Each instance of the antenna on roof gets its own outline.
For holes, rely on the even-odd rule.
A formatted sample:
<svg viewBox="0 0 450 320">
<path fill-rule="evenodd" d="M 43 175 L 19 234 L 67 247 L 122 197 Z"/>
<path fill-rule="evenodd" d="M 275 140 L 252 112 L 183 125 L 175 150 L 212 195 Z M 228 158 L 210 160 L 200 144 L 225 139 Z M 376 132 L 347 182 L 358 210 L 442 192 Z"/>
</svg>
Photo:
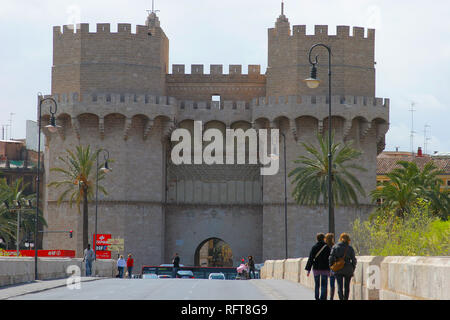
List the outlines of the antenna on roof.
<svg viewBox="0 0 450 320">
<path fill-rule="evenodd" d="M 431 126 L 427 124 L 425 124 L 424 129 L 424 153 L 427 154 L 428 141 L 429 141 L 432 139 L 427 137 L 427 128 L 431 128 Z"/>
<path fill-rule="evenodd" d="M 281 15 L 284 15 L 284 1 L 282 1 L 281 4 Z"/>
<path fill-rule="evenodd" d="M 411 150 L 413 156 L 414 154 L 414 133 L 417 133 L 414 131 L 414 127 L 413 114 L 416 110 L 414 109 L 415 103 L 416 102 L 412 102 L 411 105 L 411 107 L 409 111 L 411 112 L 411 129 L 410 136 Z"/>
<path fill-rule="evenodd" d="M 152 0 L 152 9 L 150 10 L 146 10 L 149 14 L 158 12 L 161 10 L 155 10 L 154 7 L 154 0 Z"/>
</svg>

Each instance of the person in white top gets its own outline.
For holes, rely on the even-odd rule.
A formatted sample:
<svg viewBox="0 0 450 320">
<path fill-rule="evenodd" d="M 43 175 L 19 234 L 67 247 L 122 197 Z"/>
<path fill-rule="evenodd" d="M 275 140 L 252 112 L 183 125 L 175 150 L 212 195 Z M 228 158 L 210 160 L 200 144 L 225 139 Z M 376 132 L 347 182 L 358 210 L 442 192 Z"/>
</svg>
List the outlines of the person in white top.
<svg viewBox="0 0 450 320">
<path fill-rule="evenodd" d="M 123 278 L 123 275 L 124 269 L 126 266 L 126 261 L 123 256 L 124 255 L 121 255 L 117 262 L 117 265 L 119 273 L 119 278 Z"/>
</svg>

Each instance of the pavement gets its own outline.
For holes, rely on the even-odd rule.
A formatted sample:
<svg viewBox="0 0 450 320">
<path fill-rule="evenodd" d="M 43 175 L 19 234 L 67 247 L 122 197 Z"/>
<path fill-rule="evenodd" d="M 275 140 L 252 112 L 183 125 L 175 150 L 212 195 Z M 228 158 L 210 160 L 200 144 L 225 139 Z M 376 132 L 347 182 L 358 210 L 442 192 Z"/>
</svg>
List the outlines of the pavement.
<svg viewBox="0 0 450 320">
<path fill-rule="evenodd" d="M 264 279 L 240 281 L 241 280 L 212 282 L 208 280 L 199 280 L 189 279 L 183 282 L 179 279 L 155 280 L 129 279 L 119 279 L 96 277 L 81 277 L 80 281 L 87 283 L 82 286 L 83 290 L 62 290 L 67 284 L 67 278 L 63 279 L 35 281 L 29 283 L 9 286 L 0 288 L 0 300 L 11 299 L 43 299 L 70 300 L 85 299 L 89 300 L 102 298 L 103 299 L 131 299 L 144 300 L 165 299 L 169 300 L 174 299 L 202 300 L 206 299 L 219 300 L 235 299 L 240 300 L 311 300 L 315 298 L 312 290 L 301 285 L 287 280 Z M 98 285 L 93 286 L 93 281 L 101 280 Z M 211 285 L 220 285 L 220 288 L 212 288 Z M 35 293 L 39 295 L 27 296 Z"/>
<path fill-rule="evenodd" d="M 64 279 L 46 280 L 38 280 L 27 283 L 18 284 L 7 286 L 0 287 L 0 300 L 4 300 L 21 296 L 33 293 L 36 293 L 56 288 L 63 287 L 67 285 L 68 278 L 62 278 Z M 81 277 L 80 280 L 82 282 L 89 282 L 103 279 L 107 278 L 99 277 Z"/>
</svg>

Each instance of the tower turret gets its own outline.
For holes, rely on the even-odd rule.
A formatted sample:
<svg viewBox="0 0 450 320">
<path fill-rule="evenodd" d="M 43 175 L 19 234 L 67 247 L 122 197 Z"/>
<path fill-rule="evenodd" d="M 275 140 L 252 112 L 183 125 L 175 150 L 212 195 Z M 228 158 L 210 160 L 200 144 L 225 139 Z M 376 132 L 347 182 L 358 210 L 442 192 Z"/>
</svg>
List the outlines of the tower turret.
<svg viewBox="0 0 450 320">
<path fill-rule="evenodd" d="M 169 41 L 161 27 L 156 13 L 152 12 L 147 19 L 147 25 L 136 25 L 136 32 L 132 33 L 131 24 L 119 23 L 117 27 L 117 32 L 111 32 L 110 24 L 98 23 L 96 32 L 89 32 L 89 25 L 84 23 L 77 25 L 76 30 L 71 26 L 63 26 L 63 32 L 59 26 L 54 27 L 52 81 L 52 94 L 59 94 L 71 92 L 78 92 L 82 94 L 92 92 L 141 93 L 151 93 L 157 95 L 165 95 L 166 91 L 165 82 L 165 76 L 168 70 Z"/>
<path fill-rule="evenodd" d="M 319 57 L 318 77 L 322 80 L 323 85 L 314 90 L 308 89 L 302 81 L 310 75 L 310 65 L 308 59 L 308 53 L 311 46 L 317 43 L 324 43 L 332 48 L 332 67 L 333 95 L 342 95 L 366 96 L 375 97 L 375 89 L 374 46 L 375 30 L 368 28 L 366 38 L 364 28 L 354 27 L 352 36 L 348 26 L 338 26 L 335 35 L 328 34 L 328 25 L 315 25 L 314 35 L 306 35 L 306 25 L 293 26 L 292 32 L 287 18 L 282 9 L 282 13 L 278 18 L 273 28 L 268 29 L 268 62 L 266 96 L 306 95 L 323 95 L 327 94 L 328 53 L 319 48 L 315 52 Z"/>
</svg>

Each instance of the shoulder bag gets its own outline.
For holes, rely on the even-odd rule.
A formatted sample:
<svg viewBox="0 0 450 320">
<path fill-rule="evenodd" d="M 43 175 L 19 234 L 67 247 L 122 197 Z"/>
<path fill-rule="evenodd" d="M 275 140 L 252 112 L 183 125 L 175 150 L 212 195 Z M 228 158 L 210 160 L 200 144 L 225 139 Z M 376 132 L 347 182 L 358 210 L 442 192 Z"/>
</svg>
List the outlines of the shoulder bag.
<svg viewBox="0 0 450 320">
<path fill-rule="evenodd" d="M 345 258 L 348 247 L 348 245 L 345 250 L 344 255 L 342 258 L 338 258 L 330 267 L 330 269 L 334 272 L 341 270 L 344 267 L 345 263 Z"/>
</svg>

